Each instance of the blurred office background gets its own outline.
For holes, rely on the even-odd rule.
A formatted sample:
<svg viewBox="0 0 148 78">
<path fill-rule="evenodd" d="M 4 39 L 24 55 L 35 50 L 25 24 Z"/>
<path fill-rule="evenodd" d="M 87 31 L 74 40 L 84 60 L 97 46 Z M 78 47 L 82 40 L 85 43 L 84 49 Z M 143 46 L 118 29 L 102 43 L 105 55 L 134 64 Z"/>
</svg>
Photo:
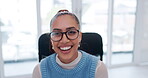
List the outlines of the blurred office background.
<svg viewBox="0 0 148 78">
<path fill-rule="evenodd" d="M 33 69 L 38 62 L 38 39 L 41 34 L 48 32 L 50 32 L 49 26 L 50 20 L 53 16 L 60 9 L 67 9 L 72 12 L 76 14 L 81 22 L 82 32 L 95 32 L 101 35 L 103 39 L 103 44 L 104 56 L 103 60 L 106 65 L 108 69 L 109 74 L 109 78 L 147 78 L 148 76 L 147 71 L 148 73 L 148 8 L 148 0 L 0 0 L 0 78 L 31 78 L 31 76 Z"/>
</svg>

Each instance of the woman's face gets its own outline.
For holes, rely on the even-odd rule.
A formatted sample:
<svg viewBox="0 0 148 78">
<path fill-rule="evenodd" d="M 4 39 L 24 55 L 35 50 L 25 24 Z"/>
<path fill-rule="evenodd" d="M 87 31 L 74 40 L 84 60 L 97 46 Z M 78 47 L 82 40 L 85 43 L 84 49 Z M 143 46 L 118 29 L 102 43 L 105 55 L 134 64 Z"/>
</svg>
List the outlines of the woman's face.
<svg viewBox="0 0 148 78">
<path fill-rule="evenodd" d="M 59 58 L 61 62 L 65 63 L 69 63 L 76 59 L 78 55 L 78 47 L 82 37 L 82 33 L 80 31 L 79 34 L 77 38 L 73 40 L 69 40 L 64 33 L 63 36 L 61 40 L 60 41 L 56 41 L 56 42 L 52 40 L 51 39 L 52 45 L 52 46 L 54 50 L 58 55 L 58 59 Z M 79 29 L 78 25 L 76 21 L 72 16 L 68 15 L 62 15 L 58 17 L 54 20 L 54 21 L 51 27 L 52 32 L 64 32 L 74 30 L 79 30 Z"/>
</svg>

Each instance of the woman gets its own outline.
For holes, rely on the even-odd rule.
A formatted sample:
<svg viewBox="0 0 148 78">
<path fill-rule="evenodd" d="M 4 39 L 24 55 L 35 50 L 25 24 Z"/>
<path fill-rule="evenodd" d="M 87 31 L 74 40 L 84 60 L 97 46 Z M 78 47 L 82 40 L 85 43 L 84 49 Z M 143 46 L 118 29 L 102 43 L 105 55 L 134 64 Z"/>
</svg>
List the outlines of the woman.
<svg viewBox="0 0 148 78">
<path fill-rule="evenodd" d="M 82 34 L 80 31 L 80 24 L 78 18 L 72 13 L 71 13 L 67 10 L 60 10 L 53 18 L 51 21 L 50 26 L 51 31 L 50 36 L 52 45 L 52 49 L 56 52 L 55 53 L 47 57 L 40 62 L 34 69 L 33 74 L 33 78 L 108 78 L 108 75 L 107 70 L 103 62 L 101 61 L 96 57 L 78 49 L 79 46 L 82 38 Z"/>
</svg>

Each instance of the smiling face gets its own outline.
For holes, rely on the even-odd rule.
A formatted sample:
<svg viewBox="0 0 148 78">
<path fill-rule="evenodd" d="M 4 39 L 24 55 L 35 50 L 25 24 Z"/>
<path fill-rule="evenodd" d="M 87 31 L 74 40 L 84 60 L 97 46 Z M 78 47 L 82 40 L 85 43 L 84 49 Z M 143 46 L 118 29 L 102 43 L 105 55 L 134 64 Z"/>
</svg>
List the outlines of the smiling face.
<svg viewBox="0 0 148 78">
<path fill-rule="evenodd" d="M 69 63 L 76 59 L 78 55 L 78 48 L 80 41 L 81 43 L 82 33 L 80 32 L 78 32 L 79 34 L 77 38 L 73 40 L 69 40 L 64 33 L 63 36 L 61 40 L 60 41 L 56 41 L 56 42 L 52 40 L 51 39 L 52 45 L 53 47 L 55 52 L 58 54 L 58 58 L 59 58 L 61 62 L 65 63 Z M 53 22 L 51 26 L 52 33 L 53 32 L 65 32 L 73 30 L 79 30 L 79 26 L 73 16 L 69 15 L 60 15 L 62 16 L 58 16 Z"/>
</svg>

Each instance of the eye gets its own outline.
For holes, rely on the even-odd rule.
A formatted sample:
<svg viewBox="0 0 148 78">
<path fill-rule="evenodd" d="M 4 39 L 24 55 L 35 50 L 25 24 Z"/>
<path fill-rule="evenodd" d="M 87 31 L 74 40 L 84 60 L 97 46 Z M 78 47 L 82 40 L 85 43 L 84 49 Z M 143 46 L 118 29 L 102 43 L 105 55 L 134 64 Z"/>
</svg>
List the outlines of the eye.
<svg viewBox="0 0 148 78">
<path fill-rule="evenodd" d="M 68 35 L 74 35 L 78 32 L 75 30 L 70 30 L 69 32 L 68 30 Z"/>
<path fill-rule="evenodd" d="M 61 36 L 61 33 L 59 32 L 53 32 L 52 31 L 51 36 Z"/>
</svg>

